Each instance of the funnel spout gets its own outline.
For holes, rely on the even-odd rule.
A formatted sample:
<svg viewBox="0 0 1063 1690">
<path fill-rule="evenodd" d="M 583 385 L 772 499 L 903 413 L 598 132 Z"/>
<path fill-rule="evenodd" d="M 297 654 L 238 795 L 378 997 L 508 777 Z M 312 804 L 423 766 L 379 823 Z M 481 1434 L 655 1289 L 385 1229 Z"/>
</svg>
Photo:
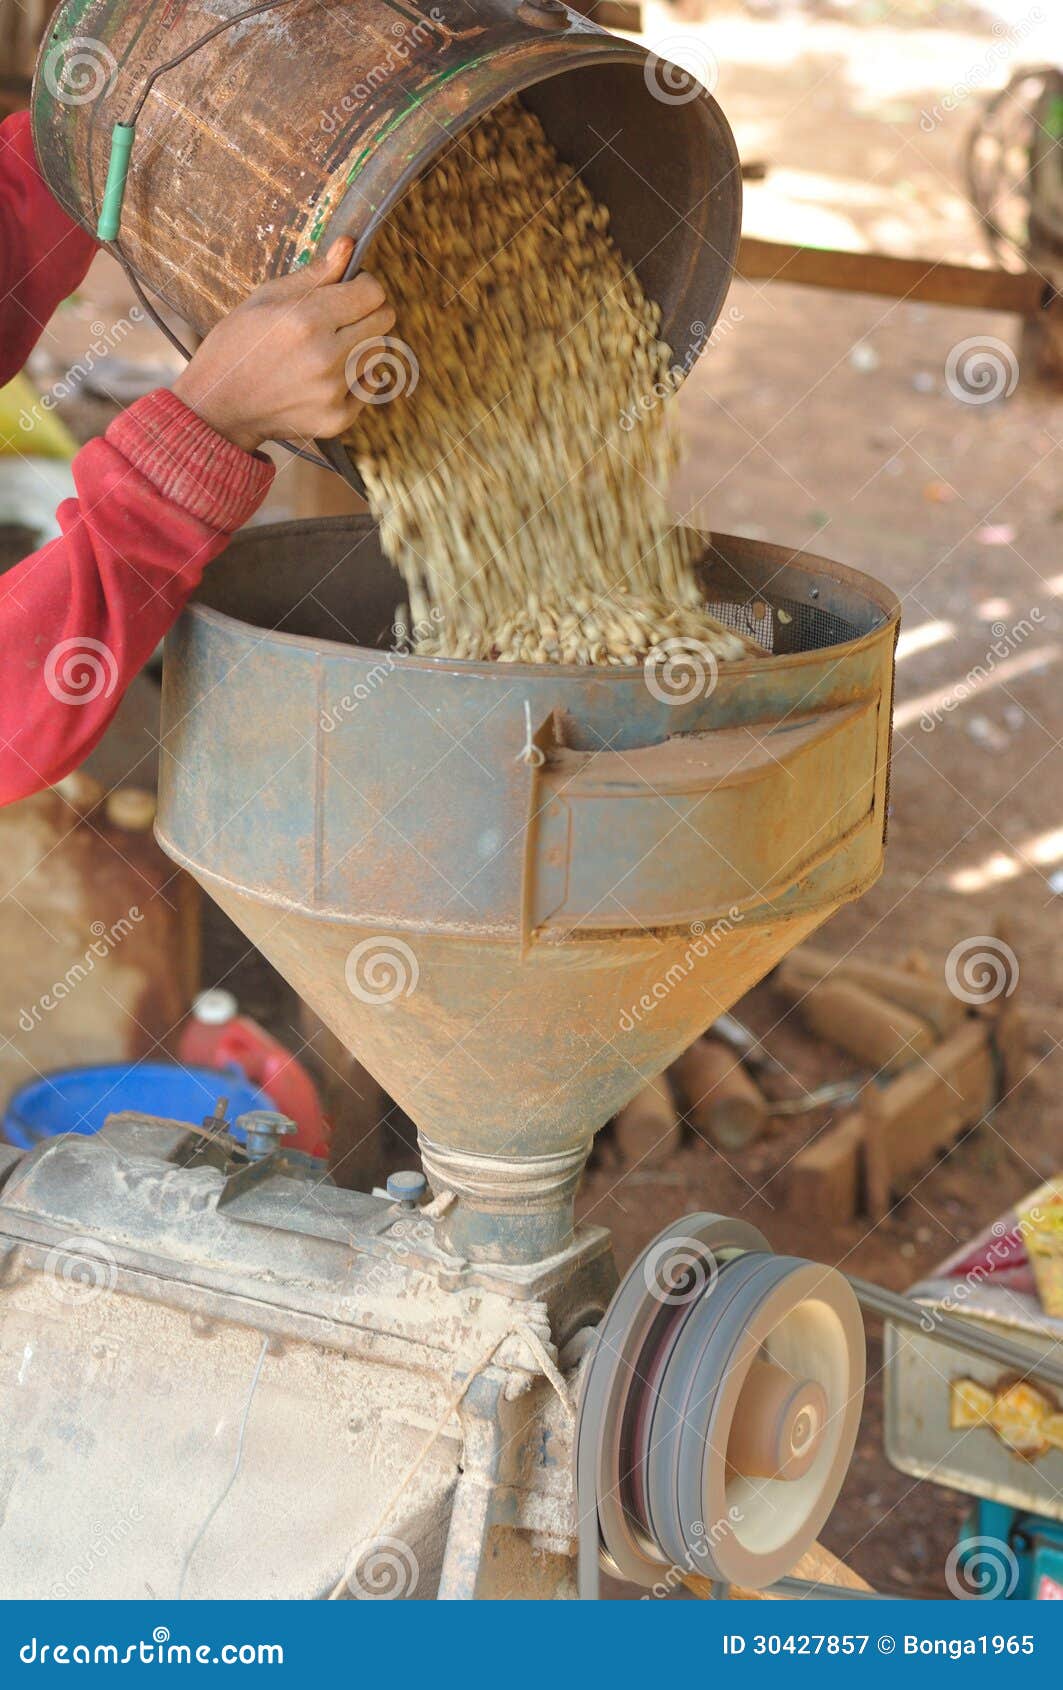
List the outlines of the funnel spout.
<svg viewBox="0 0 1063 1690">
<path fill-rule="evenodd" d="M 423 1166 L 437 1198 L 450 1199 L 444 1206 L 438 1230 L 441 1244 L 451 1253 L 468 1260 L 518 1264 L 539 1262 L 568 1248 L 574 1232 L 573 1198 L 591 1146 L 591 1139 L 559 1154 L 519 1158 L 473 1155 L 435 1144 L 422 1133 L 419 1138 Z"/>
</svg>

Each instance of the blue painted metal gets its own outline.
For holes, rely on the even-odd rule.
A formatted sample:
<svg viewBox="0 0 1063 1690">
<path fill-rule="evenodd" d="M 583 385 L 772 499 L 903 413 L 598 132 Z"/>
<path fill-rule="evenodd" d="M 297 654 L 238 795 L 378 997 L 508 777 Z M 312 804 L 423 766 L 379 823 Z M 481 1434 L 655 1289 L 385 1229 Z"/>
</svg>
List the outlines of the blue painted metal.
<svg viewBox="0 0 1063 1690">
<path fill-rule="evenodd" d="M 959 1570 L 970 1569 L 970 1584 L 977 1590 L 979 1565 L 997 1575 L 984 1585 L 986 1598 L 1035 1599 L 1063 1599 L 1063 1523 L 985 1499 L 976 1499 L 958 1537 Z M 987 1545 L 998 1547 L 995 1559 L 990 1549 L 987 1557 Z"/>
<path fill-rule="evenodd" d="M 427 1179 L 420 1170 L 393 1173 L 387 1177 L 386 1190 L 389 1199 L 408 1207 L 415 1207 L 425 1196 L 427 1189 Z"/>
</svg>

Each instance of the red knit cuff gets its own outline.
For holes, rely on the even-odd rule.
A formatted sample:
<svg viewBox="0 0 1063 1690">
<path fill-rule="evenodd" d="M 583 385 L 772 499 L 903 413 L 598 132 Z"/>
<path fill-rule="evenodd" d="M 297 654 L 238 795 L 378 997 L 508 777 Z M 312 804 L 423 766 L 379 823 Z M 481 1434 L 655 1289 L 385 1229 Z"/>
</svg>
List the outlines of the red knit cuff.
<svg viewBox="0 0 1063 1690">
<path fill-rule="evenodd" d="M 171 392 L 161 388 L 134 403 L 109 426 L 105 437 L 163 496 L 209 526 L 223 532 L 234 532 L 250 519 L 268 493 L 275 474 L 274 466 L 265 458 L 245 451 L 223 437 Z"/>
</svg>

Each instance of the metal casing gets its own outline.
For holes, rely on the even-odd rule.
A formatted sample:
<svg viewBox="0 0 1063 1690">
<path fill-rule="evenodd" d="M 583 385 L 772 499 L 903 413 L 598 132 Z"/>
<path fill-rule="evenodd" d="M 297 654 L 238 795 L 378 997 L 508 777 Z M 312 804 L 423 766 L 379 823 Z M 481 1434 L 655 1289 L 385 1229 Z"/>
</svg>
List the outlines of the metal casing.
<svg viewBox="0 0 1063 1690">
<path fill-rule="evenodd" d="M 953 1381 L 970 1378 L 994 1393 L 1011 1381 L 998 1364 L 945 1346 L 934 1338 L 934 1309 L 996 1329 L 1035 1358 L 1057 1352 L 1063 1340 L 1063 1320 L 1045 1314 L 1034 1292 L 1010 1285 L 1008 1273 L 954 1275 L 950 1269 L 1006 1233 L 1006 1223 L 998 1222 L 945 1261 L 933 1276 L 915 1285 L 907 1295 L 926 1306 L 925 1332 L 902 1331 L 887 1322 L 884 1329 L 885 1377 L 885 1443 L 888 1460 L 900 1471 L 955 1490 L 1055 1520 L 1063 1520 L 1063 1450 L 1051 1449 L 1032 1460 L 1015 1452 L 986 1425 L 955 1431 L 950 1425 L 950 1392 Z M 1034 1379 L 1032 1383 L 1049 1399 L 1053 1394 Z"/>
<path fill-rule="evenodd" d="M 897 604 L 883 588 L 824 560 L 719 535 L 705 545 L 704 586 L 713 606 L 736 623 L 775 608 L 775 656 L 724 666 L 683 703 L 656 696 L 642 671 L 421 660 L 386 649 L 401 588 L 368 521 L 337 520 L 246 531 L 171 636 L 167 654 L 158 830 L 162 845 L 198 878 L 439 1147 L 485 1155 L 556 1156 L 585 1145 L 593 1131 L 830 912 L 876 879 L 883 854 Z"/>
<path fill-rule="evenodd" d="M 188 1165 L 197 1140 L 180 1123 L 123 1114 L 92 1138 L 69 1135 L 22 1158 L 0 1153 L 0 1408 L 6 1443 L 0 1582 L 7 1598 L 325 1598 L 348 1572 L 341 1596 L 571 1595 L 570 1421 L 540 1362 L 600 1316 L 616 1283 L 606 1233 L 587 1227 L 571 1255 L 537 1273 L 484 1279 L 437 1250 L 431 1221 L 396 1204 L 331 1186 L 320 1167 L 292 1172 L 280 1158 L 233 1176 L 207 1163 Z M 395 1585 L 359 1588 L 360 1547 L 392 1561 Z M 492 1589 L 496 1566 L 515 1587 Z"/>
</svg>

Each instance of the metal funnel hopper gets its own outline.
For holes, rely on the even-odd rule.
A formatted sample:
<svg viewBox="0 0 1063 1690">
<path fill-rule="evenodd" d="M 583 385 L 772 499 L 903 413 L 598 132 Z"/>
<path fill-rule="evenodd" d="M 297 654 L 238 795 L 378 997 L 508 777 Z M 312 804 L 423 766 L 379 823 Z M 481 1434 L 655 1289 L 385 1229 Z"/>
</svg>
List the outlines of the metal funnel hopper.
<svg viewBox="0 0 1063 1690">
<path fill-rule="evenodd" d="M 702 568 L 707 599 L 721 619 L 746 628 L 774 651 L 766 661 L 646 672 L 421 660 L 390 650 L 399 586 L 367 518 L 252 529 L 239 536 L 169 640 L 164 691 L 159 837 L 416 1121 L 432 1186 L 457 1195 L 445 1219 L 449 1247 L 468 1257 L 536 1261 L 565 1246 L 571 1231 L 571 1197 L 595 1130 L 824 918 L 878 876 L 885 822 L 896 601 L 872 581 L 817 558 L 723 536 L 707 542 Z"/>
</svg>

